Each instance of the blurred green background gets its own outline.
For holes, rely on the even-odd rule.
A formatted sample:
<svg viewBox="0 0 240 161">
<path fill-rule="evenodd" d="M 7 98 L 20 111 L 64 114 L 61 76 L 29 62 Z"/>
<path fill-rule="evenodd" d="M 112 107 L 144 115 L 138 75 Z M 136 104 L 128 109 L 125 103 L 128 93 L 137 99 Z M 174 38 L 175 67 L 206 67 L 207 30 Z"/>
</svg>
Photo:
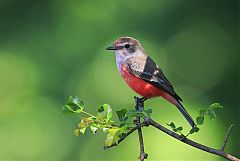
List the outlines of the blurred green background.
<svg viewBox="0 0 240 161">
<path fill-rule="evenodd" d="M 174 86 L 178 94 L 183 98 L 185 107 L 193 117 L 197 116 L 199 108 L 207 108 L 212 102 L 220 102 L 225 108 L 217 113 L 218 117 L 215 121 L 206 120 L 199 133 L 189 137 L 208 146 L 219 148 L 223 141 L 225 133 L 231 123 L 236 123 L 226 148 L 228 152 L 240 158 L 239 91 L 239 7 L 238 0 L 181 0 L 176 1 L 164 0 L 153 1 L 143 0 L 116 1 L 112 0 L 101 1 L 59 0 L 0 0 L 0 141 L 0 161 L 15 161 L 19 160 L 38 161 L 42 160 L 49 161 L 108 160 L 137 160 L 139 148 L 136 132 L 130 136 L 119 146 L 106 151 L 102 150 L 105 134 L 99 133 L 93 136 L 89 130 L 86 135 L 78 137 L 73 136 L 73 129 L 77 126 L 80 116 L 66 116 L 61 113 L 61 107 L 67 100 L 70 95 L 76 95 L 85 100 L 87 111 L 94 113 L 99 105 L 108 102 L 115 111 L 124 108 L 130 108 L 134 106 L 133 96 L 137 95 L 128 88 L 119 75 L 116 67 L 114 54 L 104 49 L 113 43 L 119 36 L 131 36 L 137 38 L 143 45 L 151 57 L 158 63 Z M 143 132 L 146 151 L 149 155 L 148 161 L 154 160 L 177 161 L 196 160 L 220 161 L 224 159 L 193 148 L 178 141 L 152 128 L 145 128 Z M 189 125 L 174 106 L 162 99 L 156 98 L 148 101 L 145 105 L 153 108 L 153 118 L 163 124 L 173 121 L 177 124 L 184 126 L 185 132 L 188 132 Z"/>
</svg>

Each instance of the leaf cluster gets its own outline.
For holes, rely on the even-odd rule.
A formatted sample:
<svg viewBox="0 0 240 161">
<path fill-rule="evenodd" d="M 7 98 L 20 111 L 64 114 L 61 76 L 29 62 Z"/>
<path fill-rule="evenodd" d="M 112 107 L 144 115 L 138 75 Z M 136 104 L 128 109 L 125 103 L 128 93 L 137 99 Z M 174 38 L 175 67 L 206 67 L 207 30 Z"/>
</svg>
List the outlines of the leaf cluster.
<svg viewBox="0 0 240 161">
<path fill-rule="evenodd" d="M 185 137 L 186 137 L 191 134 L 199 132 L 199 130 L 200 130 L 198 126 L 201 125 L 203 125 L 204 121 L 206 117 L 209 117 L 210 120 L 212 120 L 216 118 L 216 114 L 215 110 L 220 109 L 224 108 L 218 103 L 214 103 L 210 105 L 207 109 L 203 109 L 199 110 L 199 114 L 196 118 L 196 124 L 197 122 L 196 126 L 191 128 L 187 135 L 183 135 L 182 133 L 183 127 L 181 126 L 177 127 L 172 121 L 170 124 L 166 124 L 171 127 L 173 131 L 178 133 L 184 136 Z"/>
<path fill-rule="evenodd" d="M 80 134 L 84 134 L 87 129 L 91 130 L 93 134 L 100 130 L 107 134 L 105 141 L 105 146 L 110 146 L 114 144 L 118 144 L 118 140 L 126 135 L 127 132 L 133 128 L 131 125 L 135 125 L 132 120 L 139 116 L 143 118 L 150 117 L 152 110 L 151 108 L 147 108 L 138 110 L 134 109 L 128 110 L 124 108 L 116 112 L 118 117 L 118 121 L 112 120 L 113 113 L 111 108 L 109 104 L 104 104 L 98 107 L 97 113 L 94 115 L 89 113 L 84 110 L 85 108 L 84 101 L 76 96 L 70 96 L 66 104 L 62 108 L 62 112 L 65 114 L 84 114 L 85 116 L 81 118 L 80 123 L 79 121 L 77 128 L 73 130 L 74 135 L 79 136 Z M 215 110 L 223 108 L 219 103 L 214 103 L 206 109 L 201 109 L 198 116 L 196 118 L 196 126 L 190 129 L 187 135 L 182 134 L 183 126 L 177 126 L 172 122 L 166 125 L 171 127 L 173 131 L 178 133 L 185 137 L 191 134 L 196 133 L 200 130 L 198 126 L 203 125 L 205 117 L 209 117 L 211 121 L 216 118 Z"/>
<path fill-rule="evenodd" d="M 134 124 L 132 123 L 126 122 L 137 116 L 145 117 L 150 115 L 152 113 L 152 109 L 149 108 L 138 111 L 133 109 L 133 110 L 122 109 L 116 112 L 116 113 L 118 117 L 119 121 L 115 121 L 111 119 L 113 115 L 112 109 L 108 104 L 104 104 L 98 107 L 97 114 L 93 115 L 89 113 L 84 110 L 85 106 L 83 100 L 78 98 L 77 96 L 70 96 L 69 99 L 66 104 L 62 108 L 62 112 L 65 114 L 84 114 L 88 116 L 86 117 L 82 117 L 77 127 L 73 130 L 74 135 L 78 136 L 85 133 L 86 129 L 90 129 L 93 133 L 93 134 L 97 133 L 97 131 L 101 130 L 106 133 L 107 133 L 107 136 L 105 140 L 105 144 L 106 146 L 110 146 L 116 143 L 117 144 L 120 138 L 125 136 L 128 130 L 129 130 L 133 127 L 129 126 Z"/>
</svg>

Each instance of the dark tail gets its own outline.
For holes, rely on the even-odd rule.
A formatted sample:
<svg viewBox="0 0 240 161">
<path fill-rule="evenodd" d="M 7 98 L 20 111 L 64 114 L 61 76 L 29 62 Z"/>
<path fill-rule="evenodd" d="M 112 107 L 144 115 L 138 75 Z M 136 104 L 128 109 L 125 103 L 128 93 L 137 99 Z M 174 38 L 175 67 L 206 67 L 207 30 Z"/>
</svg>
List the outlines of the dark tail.
<svg viewBox="0 0 240 161">
<path fill-rule="evenodd" d="M 187 120 L 192 127 L 195 127 L 196 125 L 194 121 L 190 115 L 188 113 L 182 104 L 178 101 L 178 104 L 176 106 L 178 109 L 183 115 Z"/>
</svg>

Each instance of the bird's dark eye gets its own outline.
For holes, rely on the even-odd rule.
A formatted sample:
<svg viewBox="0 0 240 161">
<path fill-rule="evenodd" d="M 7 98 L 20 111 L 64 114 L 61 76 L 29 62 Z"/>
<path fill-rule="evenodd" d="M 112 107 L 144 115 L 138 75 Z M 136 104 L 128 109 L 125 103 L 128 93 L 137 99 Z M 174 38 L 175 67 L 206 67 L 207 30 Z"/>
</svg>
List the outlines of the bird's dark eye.
<svg viewBox="0 0 240 161">
<path fill-rule="evenodd" d="M 126 45 L 123 47 L 128 48 L 130 47 L 130 44 L 124 44 Z"/>
</svg>

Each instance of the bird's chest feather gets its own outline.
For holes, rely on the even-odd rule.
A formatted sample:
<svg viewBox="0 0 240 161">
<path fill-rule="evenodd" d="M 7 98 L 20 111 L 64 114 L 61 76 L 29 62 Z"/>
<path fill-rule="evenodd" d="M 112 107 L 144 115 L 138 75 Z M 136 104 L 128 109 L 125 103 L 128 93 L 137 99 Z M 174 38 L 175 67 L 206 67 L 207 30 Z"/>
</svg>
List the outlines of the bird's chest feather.
<svg viewBox="0 0 240 161">
<path fill-rule="evenodd" d="M 132 88 L 134 91 L 142 96 L 150 98 L 150 97 L 154 97 L 159 96 L 160 93 L 159 89 L 158 89 L 149 83 L 133 75 L 129 70 L 126 64 L 122 64 L 120 68 L 120 73 L 123 78 L 130 88 Z"/>
</svg>

